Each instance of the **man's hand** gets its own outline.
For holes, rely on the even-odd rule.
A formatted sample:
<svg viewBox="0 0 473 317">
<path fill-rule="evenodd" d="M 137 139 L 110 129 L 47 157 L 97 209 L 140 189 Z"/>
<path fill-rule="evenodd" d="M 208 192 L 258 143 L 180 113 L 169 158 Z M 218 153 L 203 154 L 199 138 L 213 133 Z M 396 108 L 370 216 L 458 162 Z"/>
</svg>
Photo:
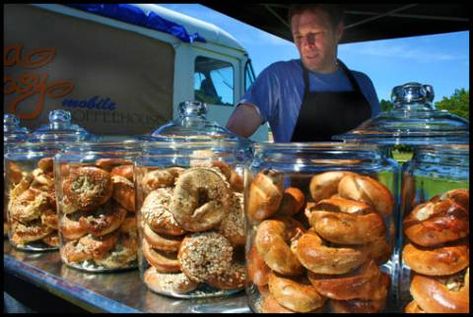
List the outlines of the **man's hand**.
<svg viewBox="0 0 473 317">
<path fill-rule="evenodd" d="M 247 138 L 251 136 L 258 128 L 261 124 L 262 120 L 256 109 L 253 105 L 247 104 L 240 104 L 235 110 L 232 114 L 227 123 L 226 127 L 231 131 L 236 134 Z"/>
</svg>

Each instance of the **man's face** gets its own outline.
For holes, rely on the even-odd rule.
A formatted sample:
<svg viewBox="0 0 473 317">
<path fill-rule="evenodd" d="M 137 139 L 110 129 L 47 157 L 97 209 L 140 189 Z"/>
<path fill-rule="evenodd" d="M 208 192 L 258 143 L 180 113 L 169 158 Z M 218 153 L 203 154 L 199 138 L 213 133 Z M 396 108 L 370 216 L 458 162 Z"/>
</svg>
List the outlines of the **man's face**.
<svg viewBox="0 0 473 317">
<path fill-rule="evenodd" d="M 294 42 L 298 50 L 305 67 L 312 71 L 324 73 L 329 73 L 336 70 L 335 64 L 337 51 L 337 45 L 343 31 L 343 26 L 341 22 L 335 29 L 330 23 L 329 16 L 322 10 L 317 9 L 309 11 L 307 10 L 299 14 L 294 15 L 291 20 L 291 30 Z"/>
</svg>

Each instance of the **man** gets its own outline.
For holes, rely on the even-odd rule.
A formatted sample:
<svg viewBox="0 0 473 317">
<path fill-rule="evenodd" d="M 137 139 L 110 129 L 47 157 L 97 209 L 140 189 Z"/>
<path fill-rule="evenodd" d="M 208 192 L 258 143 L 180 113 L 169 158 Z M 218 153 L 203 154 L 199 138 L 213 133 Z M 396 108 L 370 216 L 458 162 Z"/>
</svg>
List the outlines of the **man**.
<svg viewBox="0 0 473 317">
<path fill-rule="evenodd" d="M 324 4 L 292 6 L 289 11 L 289 18 L 293 39 L 300 55 L 300 59 L 273 63 L 264 70 L 246 93 L 227 122 L 227 128 L 237 134 L 246 137 L 251 136 L 262 123 L 269 122 L 275 142 L 291 142 L 330 141 L 333 135 L 344 133 L 356 127 L 362 122 L 379 113 L 380 107 L 376 92 L 369 77 L 361 72 L 351 71 L 337 58 L 337 46 L 343 34 L 343 11 L 338 5 Z"/>
</svg>

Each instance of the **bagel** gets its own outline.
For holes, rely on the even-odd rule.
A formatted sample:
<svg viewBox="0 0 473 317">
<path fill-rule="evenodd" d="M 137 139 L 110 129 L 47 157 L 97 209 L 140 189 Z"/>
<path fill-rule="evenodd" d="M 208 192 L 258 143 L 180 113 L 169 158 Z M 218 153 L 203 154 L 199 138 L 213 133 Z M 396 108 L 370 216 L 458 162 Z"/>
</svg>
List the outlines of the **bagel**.
<svg viewBox="0 0 473 317">
<path fill-rule="evenodd" d="M 389 216 L 392 214 L 394 206 L 394 198 L 391 192 L 385 185 L 374 179 L 368 176 L 364 176 L 356 174 L 350 174 L 352 175 L 347 175 L 341 179 L 338 185 L 338 193 L 341 197 L 364 202 L 372 206 L 383 216 Z"/>
<path fill-rule="evenodd" d="M 260 309 L 262 313 L 293 313 L 293 311 L 281 306 L 271 294 L 266 294 L 262 299 L 262 301 Z"/>
<path fill-rule="evenodd" d="M 49 196 L 45 193 L 35 189 L 29 188 L 21 193 L 20 195 L 10 201 L 9 212 L 10 217 L 21 222 L 26 222 L 34 220 L 40 218 L 43 212 L 47 210 L 51 204 L 50 205 Z"/>
<path fill-rule="evenodd" d="M 466 237 L 469 233 L 469 215 L 467 210 L 449 199 L 433 202 L 431 201 L 417 205 L 412 212 L 407 215 L 403 222 L 404 232 L 409 239 L 418 245 L 427 247 L 434 246 L 444 243 L 457 240 Z"/>
<path fill-rule="evenodd" d="M 291 251 L 290 244 L 291 239 L 296 237 L 304 231 L 302 225 L 295 220 L 290 218 L 282 218 L 280 219 L 266 219 L 258 225 L 254 241 L 256 247 L 258 252 L 264 260 L 264 261 L 272 270 L 284 275 L 293 276 L 301 274 L 303 271 L 303 267 L 295 254 Z"/>
<path fill-rule="evenodd" d="M 427 313 L 421 309 L 415 301 L 416 300 L 413 300 L 407 304 L 404 309 L 404 312 L 407 313 Z"/>
<path fill-rule="evenodd" d="M 211 277 L 206 280 L 207 284 L 213 287 L 223 290 L 234 290 L 242 288 L 245 286 L 247 275 L 246 265 L 243 263 L 236 262 L 231 264 L 230 268 L 224 271 L 222 274 L 209 276 Z"/>
<path fill-rule="evenodd" d="M 338 185 L 340 181 L 344 176 L 349 175 L 354 175 L 354 173 L 346 171 L 327 171 L 313 176 L 310 181 L 309 188 L 313 201 L 316 202 L 328 198 L 337 193 L 338 189 Z"/>
<path fill-rule="evenodd" d="M 123 208 L 115 202 L 110 202 L 106 204 L 87 214 L 80 217 L 79 220 L 80 225 L 87 230 L 87 232 L 95 236 L 102 236 L 114 231 L 118 229 L 121 225 L 125 218 L 127 214 L 127 210 Z"/>
<path fill-rule="evenodd" d="M 180 174 L 184 171 L 184 168 L 178 167 L 170 167 L 170 168 L 154 170 L 146 173 L 141 182 L 142 183 L 143 191 L 146 193 L 148 193 L 155 189 L 174 186 L 175 181 Z"/>
<path fill-rule="evenodd" d="M 247 268 L 249 280 L 253 283 L 258 286 L 262 286 L 267 285 L 269 276 L 271 270 L 266 264 L 264 260 L 257 250 L 255 246 L 253 246 L 248 250 L 247 263 Z"/>
<path fill-rule="evenodd" d="M 148 288 L 153 291 L 157 293 L 170 295 L 179 294 L 183 294 L 188 293 L 196 289 L 199 283 L 193 281 L 187 277 L 184 273 L 166 273 L 158 272 L 155 267 L 150 267 L 144 272 L 143 279 Z"/>
<path fill-rule="evenodd" d="M 311 206 L 310 210 L 321 210 L 326 211 L 341 212 L 356 215 L 362 215 L 372 213 L 376 211 L 369 205 L 361 201 L 357 201 L 348 199 L 335 195 L 327 199 L 323 199 Z"/>
<path fill-rule="evenodd" d="M 247 217 L 251 220 L 261 221 L 270 217 L 277 212 L 283 196 L 283 178 L 281 173 L 271 169 L 267 169 L 258 173 L 253 180 L 250 185 L 248 197 L 247 212 Z"/>
<path fill-rule="evenodd" d="M 103 258 L 106 253 L 115 247 L 118 237 L 116 232 L 104 236 L 98 237 L 94 237 L 89 234 L 77 240 L 70 241 L 64 244 L 64 246 L 60 248 L 61 257 L 66 264 L 70 264 L 83 262 L 83 261 Z"/>
<path fill-rule="evenodd" d="M 112 176 L 111 178 L 113 186 L 113 191 L 112 195 L 113 199 L 117 202 L 124 208 L 129 211 L 136 212 L 135 205 L 135 190 L 133 182 L 122 176 Z"/>
<path fill-rule="evenodd" d="M 63 215 L 60 219 L 59 226 L 59 231 L 66 240 L 75 240 L 80 238 L 88 233 L 87 229 L 79 222 L 80 217 L 82 217 L 84 213 L 79 211 L 78 213 L 68 214 Z"/>
<path fill-rule="evenodd" d="M 7 161 L 6 164 L 6 176 L 8 180 L 9 180 L 11 184 L 17 184 L 26 176 L 26 172 L 23 172 L 21 167 L 18 164 L 11 161 Z"/>
<path fill-rule="evenodd" d="M 217 225 L 226 217 L 228 208 L 230 203 L 230 197 L 231 191 L 228 183 L 223 175 L 214 169 L 202 167 L 196 167 L 185 170 L 178 178 L 170 203 L 169 208 L 175 219 L 185 230 L 193 232 L 199 232 L 209 230 Z"/>
<path fill-rule="evenodd" d="M 38 168 L 45 172 L 52 172 L 53 170 L 53 157 L 45 157 L 41 159 L 40 159 L 37 164 Z"/>
<path fill-rule="evenodd" d="M 309 213 L 308 219 L 311 226 L 312 226 L 319 236 L 333 243 L 354 245 L 365 244 L 385 236 L 386 229 L 382 217 L 377 213 L 371 213 L 364 215 L 357 215 L 341 212 L 324 211 L 318 210 L 314 210 Z"/>
<path fill-rule="evenodd" d="M 381 272 L 376 264 L 373 260 L 370 260 L 357 269 L 346 274 L 340 275 L 334 275 L 316 274 L 309 271 L 308 274 L 308 279 L 318 292 L 324 296 L 332 299 L 341 300 L 349 300 L 353 299 L 368 300 L 378 300 L 386 298 L 388 290 L 386 286 L 388 286 L 383 284 L 384 279 Z"/>
<path fill-rule="evenodd" d="M 357 268 L 363 263 L 364 263 L 367 257 L 366 251 L 362 249 L 356 249 L 344 247 L 331 247 L 325 246 L 323 240 L 313 231 L 310 230 L 301 236 L 293 246 L 294 251 L 297 258 L 304 267 L 313 273 L 326 274 L 345 274 Z"/>
<path fill-rule="evenodd" d="M 296 279 L 282 276 L 273 272 L 269 275 L 268 286 L 271 294 L 280 305 L 295 312 L 310 312 L 323 306 L 326 300 L 324 296 L 320 295 L 311 283 L 304 277 L 300 277 Z"/>
<path fill-rule="evenodd" d="M 221 222 L 217 229 L 217 231 L 227 238 L 234 247 L 244 246 L 246 241 L 246 231 L 244 215 L 243 210 L 243 194 L 233 192 L 231 195 L 230 207 L 227 215 Z"/>
<path fill-rule="evenodd" d="M 99 206 L 103 204 L 111 198 L 113 191 L 113 186 L 110 173 L 97 167 L 85 166 L 72 170 L 68 176 L 64 180 L 62 184 L 62 189 L 64 196 L 81 210 L 86 211 L 90 211 L 95 209 Z"/>
<path fill-rule="evenodd" d="M 146 196 L 140 211 L 145 222 L 150 226 L 153 231 L 157 233 L 177 236 L 182 235 L 187 232 L 182 227 L 175 219 L 173 215 L 169 210 L 169 206 L 173 192 L 172 188 L 159 188 L 152 191 Z"/>
<path fill-rule="evenodd" d="M 168 236 L 164 236 L 161 234 L 156 233 L 151 229 L 149 225 L 145 223 L 143 227 L 143 231 L 144 239 L 149 243 L 152 248 L 157 249 L 163 251 L 172 251 L 177 252 L 184 237 Z"/>
<path fill-rule="evenodd" d="M 113 167 L 110 172 L 111 176 L 119 176 L 124 177 L 133 183 L 134 179 L 133 165 L 131 164 L 127 165 L 121 165 Z"/>
<path fill-rule="evenodd" d="M 131 235 L 137 235 L 137 222 L 136 215 L 133 213 L 128 213 L 121 225 L 119 229 L 121 231 L 119 232 L 125 233 Z"/>
<path fill-rule="evenodd" d="M 32 171 L 32 174 L 34 178 L 31 186 L 33 186 L 36 188 L 46 190 L 50 188 L 54 187 L 54 180 L 52 172 L 44 172 L 41 168 L 37 168 Z"/>
<path fill-rule="evenodd" d="M 435 249 L 414 246 L 416 245 L 409 243 L 404 246 L 402 253 L 402 260 L 414 271 L 418 273 L 433 276 L 451 275 L 452 274 L 457 273 L 469 266 L 469 246 L 465 243 L 448 246 L 441 246 Z"/>
<path fill-rule="evenodd" d="M 284 190 L 282 199 L 279 207 L 276 213 L 277 216 L 282 216 L 282 217 L 286 216 L 290 217 L 295 215 L 301 210 L 305 203 L 305 197 L 303 192 L 299 188 L 295 187 L 289 187 Z"/>
<path fill-rule="evenodd" d="M 453 189 L 441 195 L 440 198 L 441 200 L 450 199 L 461 206 L 467 211 L 469 211 L 469 190 L 467 189 Z"/>
<path fill-rule="evenodd" d="M 374 240 L 363 245 L 354 246 L 354 248 L 360 248 L 364 250 L 367 254 L 367 258 L 371 258 L 379 265 L 380 265 L 386 262 L 390 259 L 393 252 L 393 241 L 387 241 L 384 236 L 380 236 L 380 237 Z"/>
<path fill-rule="evenodd" d="M 330 300 L 330 306 L 331 312 L 336 313 L 377 313 L 383 311 L 385 307 L 386 302 L 385 298 L 380 300 L 370 300 L 366 301 L 360 300 L 349 300 L 345 301 L 341 300 Z"/>
<path fill-rule="evenodd" d="M 10 242 L 15 246 L 23 246 L 31 242 L 43 239 L 55 230 L 46 225 L 42 224 L 40 220 L 37 219 L 25 224 L 15 221 L 11 221 L 10 235 Z"/>
<path fill-rule="evenodd" d="M 177 253 L 173 252 L 163 251 L 155 249 L 148 243 L 146 239 L 142 239 L 142 251 L 143 255 L 150 265 L 154 266 L 158 272 L 164 272 L 168 273 L 175 272 L 180 272 L 181 270 L 180 263 L 177 257 Z"/>
<path fill-rule="evenodd" d="M 228 240 L 222 235 L 215 232 L 209 231 L 207 232 L 194 233 L 186 236 L 182 242 L 178 254 L 178 258 L 182 272 L 195 282 L 203 282 L 221 275 L 231 267 L 233 252 L 233 248 Z"/>
<path fill-rule="evenodd" d="M 410 289 L 411 294 L 418 305 L 422 310 L 428 313 L 469 313 L 469 269 L 464 273 L 441 279 L 433 277 L 424 276 L 419 274 L 414 274 L 411 284 Z"/>
<path fill-rule="evenodd" d="M 134 163 L 131 161 L 126 159 L 118 158 L 101 158 L 97 160 L 96 159 L 95 165 L 100 168 L 110 172 L 114 167 L 124 165 L 131 165 Z"/>
</svg>

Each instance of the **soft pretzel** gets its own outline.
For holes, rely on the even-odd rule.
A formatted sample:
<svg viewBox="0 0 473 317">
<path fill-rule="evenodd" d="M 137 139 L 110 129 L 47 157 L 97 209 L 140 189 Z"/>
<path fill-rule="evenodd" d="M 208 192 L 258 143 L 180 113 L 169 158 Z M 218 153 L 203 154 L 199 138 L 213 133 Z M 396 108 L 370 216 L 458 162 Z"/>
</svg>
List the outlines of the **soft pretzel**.
<svg viewBox="0 0 473 317">
<path fill-rule="evenodd" d="M 187 170 L 180 175 L 176 182 L 176 185 L 171 199 L 169 208 L 175 219 L 186 231 L 197 232 L 208 230 L 219 224 L 226 216 L 230 200 L 230 195 L 231 191 L 228 183 L 224 176 L 215 169 L 203 167 L 194 167 Z"/>
<path fill-rule="evenodd" d="M 303 192 L 299 188 L 295 187 L 289 187 L 284 190 L 282 200 L 278 209 L 276 213 L 278 217 L 279 216 L 287 216 L 291 217 L 298 213 L 301 210 L 305 203 L 305 196 Z"/>
<path fill-rule="evenodd" d="M 436 246 L 440 244 L 460 239 L 466 237 L 469 233 L 469 215 L 468 211 L 450 199 L 446 199 L 435 202 L 431 201 L 417 205 L 412 212 L 407 215 L 403 222 L 404 232 L 411 241 L 421 246 Z"/>
<path fill-rule="evenodd" d="M 14 246 L 24 245 L 34 241 L 40 240 L 44 238 L 56 230 L 46 225 L 42 224 L 40 220 L 37 219 L 25 224 L 15 221 L 11 221 L 11 235 L 10 240 Z"/>
<path fill-rule="evenodd" d="M 178 236 L 182 235 L 186 232 L 182 227 L 175 219 L 169 209 L 172 193 L 172 188 L 158 188 L 158 189 L 151 191 L 146 197 L 141 208 L 141 213 L 145 222 L 148 223 L 152 230 L 158 233 Z"/>
<path fill-rule="evenodd" d="M 229 209 L 227 216 L 223 219 L 218 227 L 217 231 L 227 238 L 231 243 L 235 247 L 244 246 L 246 241 L 246 233 L 245 220 L 243 210 L 243 194 L 241 193 L 231 192 L 231 199 Z"/>
<path fill-rule="evenodd" d="M 354 175 L 354 173 L 347 171 L 329 171 L 314 175 L 311 179 L 309 187 L 312 198 L 315 202 L 325 199 L 330 197 L 338 192 L 338 185 L 340 181 L 344 176 L 349 175 Z"/>
<path fill-rule="evenodd" d="M 168 273 L 175 272 L 179 272 L 181 271 L 179 259 L 178 261 L 177 256 L 177 252 L 172 252 L 162 251 L 152 248 L 150 244 L 148 243 L 146 239 L 142 239 L 142 251 L 143 255 L 150 265 L 154 266 L 158 272 L 163 272 Z"/>
<path fill-rule="evenodd" d="M 424 311 L 420 308 L 415 300 L 411 300 L 404 308 L 404 312 L 407 313 L 427 313 Z"/>
<path fill-rule="evenodd" d="M 410 291 L 415 301 L 421 309 L 428 313 L 469 313 L 469 269 L 467 269 L 465 274 L 459 274 L 446 278 L 441 279 L 418 274 L 414 274 L 410 287 Z"/>
<path fill-rule="evenodd" d="M 52 232 L 52 233 L 43 238 L 42 241 L 49 246 L 54 248 L 58 248 L 60 245 L 60 240 L 59 236 L 57 232 Z"/>
<path fill-rule="evenodd" d="M 182 272 L 178 273 L 167 273 L 159 272 L 153 267 L 149 267 L 144 273 L 143 277 L 144 281 L 148 288 L 157 293 L 164 294 L 172 295 L 177 294 L 183 294 L 188 293 L 196 289 L 198 285 L 198 283 L 191 280 Z"/>
<path fill-rule="evenodd" d="M 342 212 L 355 215 L 361 215 L 375 212 L 373 207 L 364 202 L 344 198 L 337 195 L 334 195 L 329 198 L 321 200 L 318 202 L 310 206 L 309 210 L 320 210 L 338 212 Z"/>
<path fill-rule="evenodd" d="M 465 269 L 469 264 L 469 246 L 465 243 L 454 245 L 444 246 L 440 246 L 436 248 L 431 248 L 419 247 L 409 242 L 404 248 L 402 252 L 403 261 L 414 271 L 418 273 L 433 276 L 451 275 Z"/>
<path fill-rule="evenodd" d="M 356 174 L 350 174 L 352 175 L 347 175 L 341 179 L 338 185 L 338 193 L 341 197 L 364 202 L 371 205 L 383 216 L 390 216 L 392 213 L 394 205 L 394 198 L 391 192 L 385 185 L 374 179 L 368 176 L 364 176 Z"/>
<path fill-rule="evenodd" d="M 278 209 L 283 196 L 282 180 L 282 174 L 272 169 L 267 169 L 258 173 L 253 180 L 250 185 L 248 197 L 247 214 L 250 220 L 260 221 L 271 217 Z"/>
<path fill-rule="evenodd" d="M 103 258 L 104 255 L 113 248 L 115 247 L 118 237 L 117 233 L 116 232 L 100 237 L 94 237 L 89 234 L 77 240 L 70 241 L 64 244 L 64 246 L 60 248 L 60 253 L 62 258 L 64 262 L 70 264 L 75 263 L 79 263 L 88 260 L 92 260 L 95 258 Z"/>
<path fill-rule="evenodd" d="M 170 236 L 166 236 L 162 234 L 159 234 L 153 231 L 146 222 L 143 227 L 143 231 L 144 239 L 149 243 L 152 248 L 164 251 L 172 251 L 177 252 L 183 239 L 183 237 Z"/>
<path fill-rule="evenodd" d="M 326 298 L 317 292 L 313 285 L 305 277 L 293 278 L 284 277 L 274 272 L 270 274 L 268 283 L 270 292 L 277 302 L 282 306 L 296 312 L 310 312 L 323 306 L 326 300 Z"/>
<path fill-rule="evenodd" d="M 267 285 L 269 276 L 271 270 L 266 264 L 264 260 L 257 250 L 255 246 L 253 245 L 248 252 L 247 261 L 247 268 L 249 280 L 258 286 L 262 286 Z"/>
<path fill-rule="evenodd" d="M 465 210 L 469 211 L 469 190 L 467 189 L 453 189 L 441 195 L 440 198 L 441 200 L 450 199 L 464 208 L 465 208 Z"/>
<path fill-rule="evenodd" d="M 191 279 L 195 281 L 202 282 L 218 276 L 222 274 L 230 268 L 232 262 L 233 248 L 229 241 L 222 235 L 216 232 L 208 231 L 206 232 L 194 233 L 186 236 L 182 242 L 178 254 L 178 259 L 181 266 L 181 270 Z"/>
<path fill-rule="evenodd" d="M 79 222 L 79 219 L 86 213 L 82 212 L 77 212 L 79 213 L 65 214 L 60 218 L 59 225 L 59 231 L 66 240 L 75 240 L 80 238 L 88 233 L 87 229 Z"/>
<path fill-rule="evenodd" d="M 233 191 L 238 192 L 243 192 L 244 188 L 244 182 L 243 177 L 238 174 L 238 172 L 232 169 L 231 172 L 231 174 L 229 180 L 230 185 Z"/>
<path fill-rule="evenodd" d="M 124 165 L 131 165 L 134 163 L 133 162 L 127 159 L 117 158 L 102 158 L 97 160 L 96 159 L 95 165 L 100 168 L 104 169 L 110 172 L 114 167 Z"/>
<path fill-rule="evenodd" d="M 134 267 L 136 266 L 137 253 L 138 245 L 137 236 L 132 234 L 123 234 L 122 232 L 119 236 L 116 246 L 101 258 L 93 259 L 97 264 L 102 266 L 108 269 L 124 269 Z"/>
<path fill-rule="evenodd" d="M 314 231 L 310 230 L 301 236 L 293 246 L 296 255 L 301 264 L 310 271 L 321 274 L 345 274 L 359 267 L 366 259 L 367 255 L 365 249 L 356 249 L 344 247 L 331 247 L 325 246 L 321 238 Z"/>
<path fill-rule="evenodd" d="M 41 221 L 43 224 L 48 226 L 56 230 L 58 229 L 58 216 L 56 211 L 51 209 L 48 209 L 41 214 Z"/>
<path fill-rule="evenodd" d="M 29 188 L 21 193 L 21 194 L 10 201 L 9 213 L 10 217 L 16 220 L 23 222 L 27 222 L 36 219 L 40 218 L 41 214 L 45 211 L 50 208 L 50 203 L 49 196 L 44 192 L 35 189 Z"/>
<path fill-rule="evenodd" d="M 125 209 L 132 212 L 136 211 L 135 206 L 135 190 L 133 182 L 124 177 L 120 176 L 112 176 L 113 192 L 112 196 L 114 200 L 120 204 Z"/>
<path fill-rule="evenodd" d="M 9 180 L 11 184 L 18 184 L 21 180 L 25 178 L 26 174 L 19 165 L 11 161 L 7 161 L 5 166 L 6 170 L 6 176 Z"/>
<path fill-rule="evenodd" d="M 261 304 L 260 309 L 262 313 L 293 313 L 293 311 L 281 306 L 271 294 L 268 294 L 264 296 L 263 295 Z"/>
<path fill-rule="evenodd" d="M 346 300 L 348 301 L 340 300 L 330 300 L 330 306 L 331 312 L 336 313 L 377 313 L 383 311 L 386 303 L 386 299 L 374 300 L 366 300 L 368 301 L 354 299 L 356 300 Z"/>
<path fill-rule="evenodd" d="M 79 218 L 79 224 L 91 234 L 95 236 L 102 236 L 114 231 L 120 227 L 125 218 L 127 214 L 127 210 L 122 207 L 115 202 L 112 201 L 98 208 L 92 212 L 86 214 Z"/>
<path fill-rule="evenodd" d="M 302 225 L 292 218 L 282 218 L 280 219 L 266 219 L 258 225 L 254 242 L 258 252 L 262 257 L 267 265 L 273 270 L 281 274 L 292 276 L 301 274 L 303 272 L 303 268 L 297 257 L 290 249 L 290 241 L 303 231 Z"/>
<path fill-rule="evenodd" d="M 111 198 L 113 191 L 113 186 L 109 172 L 96 167 L 86 166 L 72 170 L 69 175 L 65 179 L 62 185 L 63 194 L 75 205 L 81 210 L 86 211 L 90 211 L 95 209 L 99 206 L 103 204 Z"/>
<path fill-rule="evenodd" d="M 341 275 L 334 275 L 316 274 L 309 271 L 308 274 L 308 279 L 320 294 L 329 298 L 339 300 L 349 300 L 353 299 L 370 300 L 378 300 L 383 299 L 386 297 L 388 290 L 384 282 L 385 277 L 382 276 L 382 273 L 374 261 L 370 260 L 354 271 Z"/>
<path fill-rule="evenodd" d="M 364 250 L 367 254 L 368 258 L 372 258 L 378 265 L 380 265 L 388 261 L 392 255 L 393 249 L 393 241 L 389 241 L 383 236 L 381 236 L 376 239 L 363 245 L 355 246 L 353 248 L 359 248 Z"/>
</svg>

